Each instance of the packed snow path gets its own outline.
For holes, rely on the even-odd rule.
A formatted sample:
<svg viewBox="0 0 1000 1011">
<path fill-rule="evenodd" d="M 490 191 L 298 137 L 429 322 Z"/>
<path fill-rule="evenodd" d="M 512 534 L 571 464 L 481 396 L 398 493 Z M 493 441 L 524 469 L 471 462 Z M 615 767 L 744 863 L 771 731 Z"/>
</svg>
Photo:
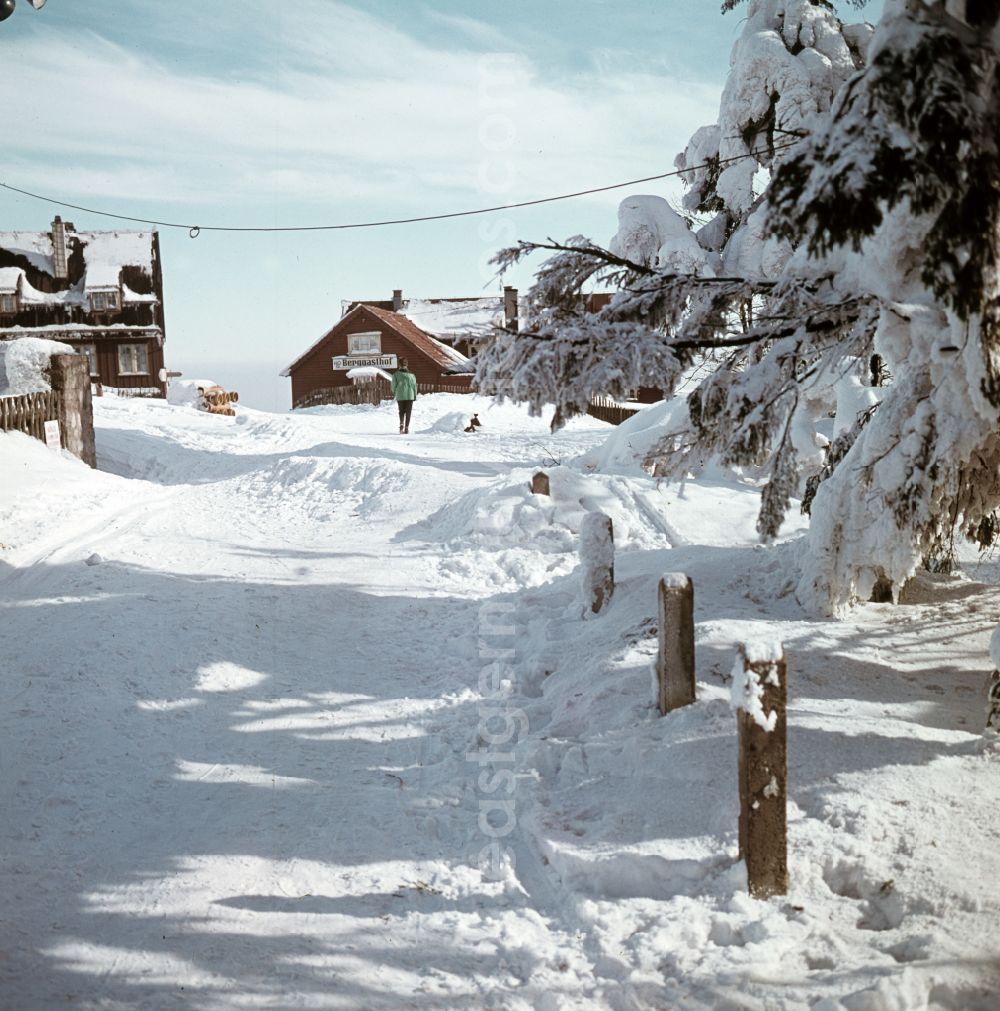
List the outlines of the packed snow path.
<svg viewBox="0 0 1000 1011">
<path fill-rule="evenodd" d="M 830 1009 L 991 1008 L 995 999 L 997 880 L 997 747 L 976 730 L 988 625 L 977 614 L 999 603 L 991 587 L 951 583 L 895 616 L 874 608 L 852 625 L 806 622 L 788 598 L 782 552 L 752 549 L 753 491 L 709 482 L 681 491 L 562 465 L 605 439 L 608 427 L 584 419 L 556 437 L 518 411 L 478 401 L 484 432 L 464 436 L 463 398 L 422 399 L 408 439 L 394 433 L 391 408 L 318 411 L 287 418 L 244 411 L 233 421 L 154 403 L 99 403 L 99 474 L 19 437 L 6 437 L 4 462 L 32 498 L 11 495 L 2 535 L 0 655 L 4 656 L 3 827 L 4 942 L 0 946 L 0 1007 L 533 1008 L 806 1008 L 827 997 Z M 807 673 L 792 692 L 792 895 L 763 904 L 747 898 L 735 849 L 733 723 L 725 687 L 734 639 L 776 629 Z M 649 710 L 655 575 L 678 566 L 694 572 L 699 593 L 699 705 L 661 721 Z M 595 507 L 616 517 L 619 588 L 607 617 L 583 621 L 575 581 L 578 519 Z M 552 505 L 528 494 L 526 482 L 539 464 L 553 473 Z"/>
</svg>

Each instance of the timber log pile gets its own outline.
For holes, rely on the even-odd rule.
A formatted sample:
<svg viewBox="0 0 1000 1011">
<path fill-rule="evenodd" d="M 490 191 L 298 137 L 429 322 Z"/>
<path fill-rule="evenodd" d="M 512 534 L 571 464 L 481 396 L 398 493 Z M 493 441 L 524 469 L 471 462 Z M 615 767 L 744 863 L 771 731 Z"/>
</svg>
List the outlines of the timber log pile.
<svg viewBox="0 0 1000 1011">
<path fill-rule="evenodd" d="M 223 387 L 217 386 L 197 387 L 201 398 L 200 408 L 210 413 L 228 416 L 235 416 L 235 410 L 229 405 L 238 402 L 239 396 L 236 391 L 226 391 Z"/>
</svg>

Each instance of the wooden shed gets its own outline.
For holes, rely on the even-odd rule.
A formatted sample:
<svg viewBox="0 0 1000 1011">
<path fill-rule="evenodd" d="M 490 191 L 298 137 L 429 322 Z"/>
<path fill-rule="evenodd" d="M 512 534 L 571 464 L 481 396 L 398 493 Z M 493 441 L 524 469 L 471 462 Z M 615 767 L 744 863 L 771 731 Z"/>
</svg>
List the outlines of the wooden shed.
<svg viewBox="0 0 1000 1011">
<path fill-rule="evenodd" d="M 292 379 L 292 407 L 337 400 L 336 393 L 356 384 L 347 373 L 364 365 L 392 373 L 405 357 L 423 393 L 434 389 L 471 390 L 472 365 L 466 357 L 422 330 L 402 314 L 378 307 L 360 304 L 352 309 L 281 374 Z"/>
</svg>

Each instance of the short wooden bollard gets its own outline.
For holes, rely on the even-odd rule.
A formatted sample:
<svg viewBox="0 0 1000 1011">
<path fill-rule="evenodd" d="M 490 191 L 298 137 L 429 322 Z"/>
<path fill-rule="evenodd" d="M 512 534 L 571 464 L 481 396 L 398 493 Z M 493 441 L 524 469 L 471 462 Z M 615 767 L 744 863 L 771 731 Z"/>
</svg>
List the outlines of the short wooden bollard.
<svg viewBox="0 0 1000 1011">
<path fill-rule="evenodd" d="M 787 854 L 787 819 L 786 662 L 782 645 L 776 641 L 741 645 L 733 674 L 732 704 L 737 710 L 738 733 L 739 825 L 739 850 L 746 863 L 749 893 L 760 898 L 786 894 L 788 885 Z"/>
<path fill-rule="evenodd" d="M 539 471 L 534 474 L 531 484 L 531 493 L 538 494 L 550 496 L 550 481 L 548 475 L 543 471 Z"/>
<path fill-rule="evenodd" d="M 580 542 L 580 551 L 582 566 L 582 581 L 584 598 L 593 613 L 599 613 L 612 598 L 614 587 L 614 552 L 613 527 L 611 517 L 595 512 L 586 514 L 581 525 Z"/>
<path fill-rule="evenodd" d="M 693 582 L 684 573 L 667 573 L 661 578 L 658 589 L 659 648 L 657 662 L 658 705 L 661 715 L 695 702 L 695 661 L 693 603 Z"/>
</svg>

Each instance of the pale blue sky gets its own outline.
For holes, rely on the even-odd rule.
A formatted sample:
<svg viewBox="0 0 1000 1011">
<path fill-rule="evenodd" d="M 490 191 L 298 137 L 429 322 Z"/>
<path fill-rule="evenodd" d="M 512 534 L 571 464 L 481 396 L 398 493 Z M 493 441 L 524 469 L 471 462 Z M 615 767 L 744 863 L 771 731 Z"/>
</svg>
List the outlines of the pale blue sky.
<svg viewBox="0 0 1000 1011">
<path fill-rule="evenodd" d="M 741 10 L 722 17 L 714 0 L 556 0 L 504 3 L 305 0 L 86 0 L 51 0 L 37 13 L 23 0 L 0 28 L 0 52 L 8 98 L 0 181 L 73 203 L 145 218 L 209 225 L 313 225 L 431 214 L 536 198 L 666 172 L 695 127 L 714 121 Z M 341 299 L 390 297 L 393 287 L 413 296 L 472 295 L 499 289 L 485 262 L 498 247 L 517 238 L 564 238 L 579 231 L 605 243 L 615 230 L 616 206 L 629 190 L 480 218 L 353 231 L 258 235 L 160 230 L 164 264 L 168 365 L 191 375 L 208 365 L 259 363 L 268 375 L 294 359 L 339 317 Z M 115 227 L 115 222 L 0 191 L 0 228 L 44 230 L 57 212 L 81 229 Z M 504 280 L 524 288 L 531 280 L 524 268 Z M 670 195 L 677 190 L 654 182 L 636 190 Z"/>
</svg>

